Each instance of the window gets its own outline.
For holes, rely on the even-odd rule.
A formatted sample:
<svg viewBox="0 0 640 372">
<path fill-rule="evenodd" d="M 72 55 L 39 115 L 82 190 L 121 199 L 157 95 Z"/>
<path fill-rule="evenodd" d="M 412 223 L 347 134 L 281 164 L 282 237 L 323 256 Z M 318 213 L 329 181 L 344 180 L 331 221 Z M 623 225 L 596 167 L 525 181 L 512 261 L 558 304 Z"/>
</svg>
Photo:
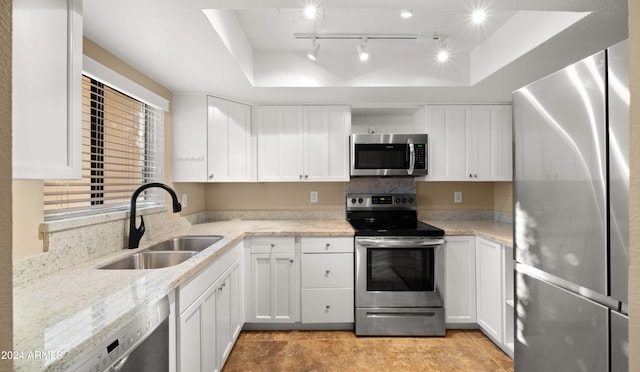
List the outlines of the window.
<svg viewBox="0 0 640 372">
<path fill-rule="evenodd" d="M 83 119 L 82 128 L 82 180 L 44 181 L 44 206 L 45 220 L 49 220 L 129 209 L 131 196 L 134 190 L 145 183 L 162 181 L 163 133 L 163 111 L 123 93 L 97 80 L 85 75 L 83 79 L 82 96 Z M 138 207 L 161 205 L 164 200 L 157 190 L 149 190 L 138 197 Z"/>
</svg>

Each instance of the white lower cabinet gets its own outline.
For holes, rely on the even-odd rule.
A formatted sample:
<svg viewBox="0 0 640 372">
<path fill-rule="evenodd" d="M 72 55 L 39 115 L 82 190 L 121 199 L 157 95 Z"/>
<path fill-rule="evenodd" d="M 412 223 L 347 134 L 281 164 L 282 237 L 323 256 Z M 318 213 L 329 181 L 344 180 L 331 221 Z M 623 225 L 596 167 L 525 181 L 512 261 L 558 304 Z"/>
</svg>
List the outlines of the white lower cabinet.
<svg viewBox="0 0 640 372">
<path fill-rule="evenodd" d="M 445 240 L 445 287 L 444 296 L 446 320 L 446 325 L 463 324 L 477 324 L 476 315 L 476 236 L 448 236 Z"/>
<path fill-rule="evenodd" d="M 300 294 L 299 279 L 299 261 L 296 252 L 295 237 L 277 237 L 269 238 L 257 237 L 248 239 L 248 247 L 250 251 L 250 268 L 248 293 L 249 297 L 247 301 L 249 306 L 247 321 L 258 323 L 291 323 L 299 321 Z"/>
<path fill-rule="evenodd" d="M 512 247 L 479 237 L 473 236 L 447 236 L 445 250 L 445 303 L 446 325 L 448 329 L 475 327 L 476 325 L 495 343 L 508 354 L 513 356 L 514 316 L 513 295 L 514 291 L 513 282 L 513 255 Z"/>
<path fill-rule="evenodd" d="M 220 257 L 187 282 L 178 288 L 177 301 L 177 362 L 177 371 L 219 371 L 226 360 L 239 334 L 243 324 L 242 265 L 242 244 L 238 244 Z"/>
<path fill-rule="evenodd" d="M 352 237 L 302 237 L 301 241 L 302 261 L 301 295 L 302 303 L 302 323 L 352 323 L 354 319 L 354 246 Z"/>
<path fill-rule="evenodd" d="M 477 321 L 481 328 L 497 343 L 502 343 L 503 335 L 502 331 L 503 321 L 503 305 L 502 282 L 503 278 L 502 273 L 502 250 L 500 244 L 481 238 L 476 238 L 476 277 L 477 283 L 476 287 L 477 303 Z"/>
</svg>

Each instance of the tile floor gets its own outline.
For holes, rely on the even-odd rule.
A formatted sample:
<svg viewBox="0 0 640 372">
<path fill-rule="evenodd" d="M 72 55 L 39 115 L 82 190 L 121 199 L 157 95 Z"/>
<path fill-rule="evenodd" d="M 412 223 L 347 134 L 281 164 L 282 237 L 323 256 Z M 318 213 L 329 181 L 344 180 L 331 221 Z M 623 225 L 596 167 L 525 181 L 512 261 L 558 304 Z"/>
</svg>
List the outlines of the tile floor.
<svg viewBox="0 0 640 372">
<path fill-rule="evenodd" d="M 478 330 L 448 330 L 446 337 L 389 338 L 377 337 L 356 337 L 351 331 L 242 331 L 224 367 L 222 372 L 250 371 L 416 371 L 514 371 L 513 361 Z"/>
</svg>

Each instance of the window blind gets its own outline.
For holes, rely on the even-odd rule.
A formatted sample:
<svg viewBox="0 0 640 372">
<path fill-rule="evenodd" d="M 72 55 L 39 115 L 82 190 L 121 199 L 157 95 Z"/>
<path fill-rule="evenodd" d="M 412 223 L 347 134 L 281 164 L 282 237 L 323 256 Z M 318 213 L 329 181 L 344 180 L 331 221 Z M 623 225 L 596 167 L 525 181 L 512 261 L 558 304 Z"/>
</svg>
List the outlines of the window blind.
<svg viewBox="0 0 640 372">
<path fill-rule="evenodd" d="M 44 208 L 45 220 L 50 220 L 129 209 L 131 196 L 134 190 L 143 184 L 151 182 L 162 182 L 163 158 L 163 127 L 164 115 L 163 111 L 137 100 L 87 76 L 83 76 L 82 99 L 82 179 L 74 180 L 53 180 L 44 182 Z M 138 208 L 142 207 L 163 204 L 162 194 L 150 188 L 138 198 Z"/>
</svg>

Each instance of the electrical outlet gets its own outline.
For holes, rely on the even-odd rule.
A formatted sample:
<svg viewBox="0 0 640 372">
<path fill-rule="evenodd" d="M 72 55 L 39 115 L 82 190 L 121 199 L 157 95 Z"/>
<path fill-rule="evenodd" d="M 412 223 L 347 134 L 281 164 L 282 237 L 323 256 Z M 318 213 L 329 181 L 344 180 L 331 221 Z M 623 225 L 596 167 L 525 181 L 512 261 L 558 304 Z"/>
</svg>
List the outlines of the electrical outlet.
<svg viewBox="0 0 640 372">
<path fill-rule="evenodd" d="M 182 194 L 181 199 L 181 204 L 182 208 L 186 208 L 188 205 L 188 198 L 187 194 Z"/>
<path fill-rule="evenodd" d="M 310 202 L 313 203 L 318 203 L 318 192 L 316 191 L 311 191 L 310 194 Z"/>
<path fill-rule="evenodd" d="M 462 203 L 462 192 L 458 191 L 454 192 L 454 203 Z"/>
<path fill-rule="evenodd" d="M 374 134 L 375 132 L 375 127 L 369 127 L 368 129 L 368 133 L 370 134 Z"/>
</svg>

